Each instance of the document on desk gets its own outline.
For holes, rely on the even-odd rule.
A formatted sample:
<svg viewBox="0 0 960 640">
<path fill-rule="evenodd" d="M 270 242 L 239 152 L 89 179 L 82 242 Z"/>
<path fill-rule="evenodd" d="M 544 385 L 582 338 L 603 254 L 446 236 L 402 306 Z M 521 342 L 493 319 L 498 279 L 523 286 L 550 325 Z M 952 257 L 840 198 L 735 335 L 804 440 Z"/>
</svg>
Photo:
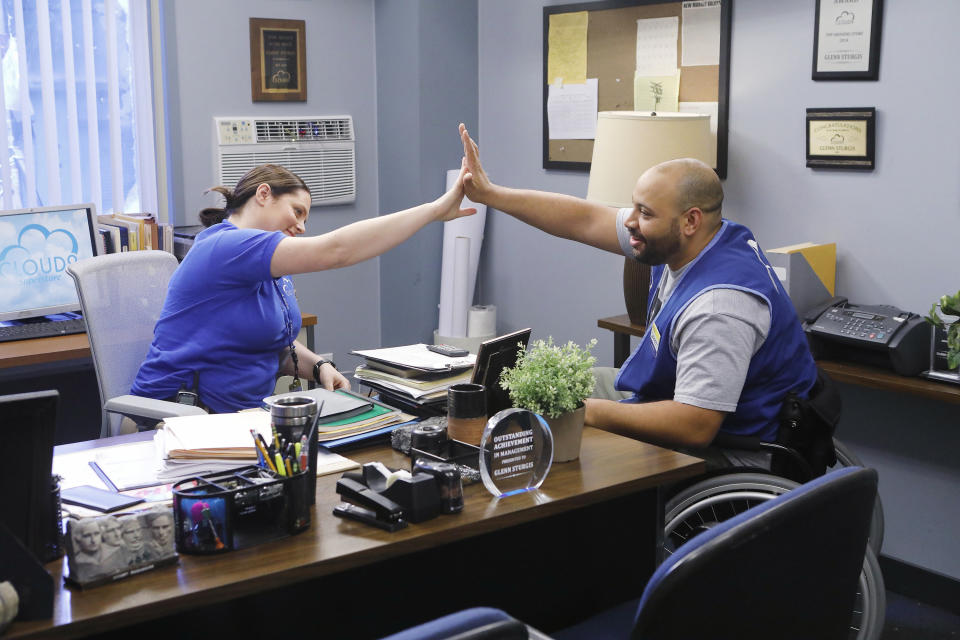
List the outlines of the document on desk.
<svg viewBox="0 0 960 640">
<path fill-rule="evenodd" d="M 359 355 L 370 360 L 381 361 L 391 365 L 425 371 L 443 371 L 466 368 L 474 366 L 477 356 L 473 353 L 463 357 L 451 357 L 429 351 L 426 344 L 418 344 L 387 348 L 351 351 L 350 354 Z"/>
<path fill-rule="evenodd" d="M 164 429 L 158 433 L 162 459 L 219 458 L 228 458 L 244 460 L 256 460 L 256 453 L 250 432 L 253 428 L 268 441 L 273 440 L 270 425 L 270 415 L 267 411 L 258 410 L 233 413 L 184 416 L 168 418 L 164 421 Z"/>
</svg>

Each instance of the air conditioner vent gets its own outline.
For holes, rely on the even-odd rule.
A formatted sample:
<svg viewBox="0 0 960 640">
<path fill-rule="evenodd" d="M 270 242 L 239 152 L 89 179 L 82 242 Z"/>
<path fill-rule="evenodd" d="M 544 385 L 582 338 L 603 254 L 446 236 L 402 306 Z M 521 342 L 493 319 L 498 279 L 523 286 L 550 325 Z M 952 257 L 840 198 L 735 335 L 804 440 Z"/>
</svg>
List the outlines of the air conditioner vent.
<svg viewBox="0 0 960 640">
<path fill-rule="evenodd" d="M 334 118 L 268 120 L 262 119 L 255 120 L 256 126 L 256 139 L 258 143 L 271 142 L 302 141 L 353 141 L 352 122 L 350 118 Z"/>
<path fill-rule="evenodd" d="M 221 185 L 232 186 L 253 167 L 266 163 L 279 164 L 299 175 L 309 187 L 313 206 L 350 203 L 356 200 L 355 140 L 351 116 L 324 117 L 291 119 L 243 118 L 214 118 L 217 137 L 217 173 Z"/>
</svg>

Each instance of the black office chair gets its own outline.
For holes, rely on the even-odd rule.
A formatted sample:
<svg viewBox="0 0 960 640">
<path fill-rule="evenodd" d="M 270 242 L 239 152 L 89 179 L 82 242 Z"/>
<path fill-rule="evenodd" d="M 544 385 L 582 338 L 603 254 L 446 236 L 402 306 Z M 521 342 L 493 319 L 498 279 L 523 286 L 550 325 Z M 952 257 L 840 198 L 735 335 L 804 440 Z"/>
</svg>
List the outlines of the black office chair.
<svg viewBox="0 0 960 640">
<path fill-rule="evenodd" d="M 565 640 L 633 638 L 651 639 L 694 638 L 783 639 L 846 638 L 867 541 L 870 520 L 878 479 L 874 470 L 845 466 L 767 501 L 710 528 L 681 547 L 659 567 L 648 582 L 633 616 L 623 616 L 623 605 L 554 635 Z M 390 636 L 388 640 L 426 640 L 519 637 L 517 623 L 504 612 L 472 608 Z M 527 629 L 531 638 L 543 638 L 539 632 Z"/>
</svg>

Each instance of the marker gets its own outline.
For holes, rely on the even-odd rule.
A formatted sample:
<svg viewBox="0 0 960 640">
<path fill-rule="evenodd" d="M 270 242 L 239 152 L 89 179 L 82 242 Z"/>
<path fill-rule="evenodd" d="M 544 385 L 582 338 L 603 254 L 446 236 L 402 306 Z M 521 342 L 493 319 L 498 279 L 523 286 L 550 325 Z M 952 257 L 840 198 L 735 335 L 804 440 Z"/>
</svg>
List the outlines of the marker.
<svg viewBox="0 0 960 640">
<path fill-rule="evenodd" d="M 297 445 L 298 449 L 298 454 L 301 470 L 306 471 L 308 470 L 308 457 L 309 449 L 308 440 L 306 435 L 302 435 L 301 440 Z"/>
<path fill-rule="evenodd" d="M 284 476 L 286 475 L 286 468 L 280 453 L 276 453 L 274 456 L 275 463 L 276 465 L 275 470 L 279 475 Z"/>
</svg>

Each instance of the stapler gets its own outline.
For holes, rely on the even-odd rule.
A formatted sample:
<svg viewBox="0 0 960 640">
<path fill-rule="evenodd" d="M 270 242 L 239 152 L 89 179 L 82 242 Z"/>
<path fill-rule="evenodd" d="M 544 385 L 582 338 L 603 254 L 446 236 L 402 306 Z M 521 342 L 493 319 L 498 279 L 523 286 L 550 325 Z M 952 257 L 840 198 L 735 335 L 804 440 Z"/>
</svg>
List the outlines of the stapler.
<svg viewBox="0 0 960 640">
<path fill-rule="evenodd" d="M 345 475 L 336 483 L 336 491 L 346 502 L 337 506 L 332 510 L 335 516 L 356 520 L 391 532 L 401 529 L 407 526 L 403 508 L 399 504 L 375 491 L 356 479 Z"/>
</svg>

